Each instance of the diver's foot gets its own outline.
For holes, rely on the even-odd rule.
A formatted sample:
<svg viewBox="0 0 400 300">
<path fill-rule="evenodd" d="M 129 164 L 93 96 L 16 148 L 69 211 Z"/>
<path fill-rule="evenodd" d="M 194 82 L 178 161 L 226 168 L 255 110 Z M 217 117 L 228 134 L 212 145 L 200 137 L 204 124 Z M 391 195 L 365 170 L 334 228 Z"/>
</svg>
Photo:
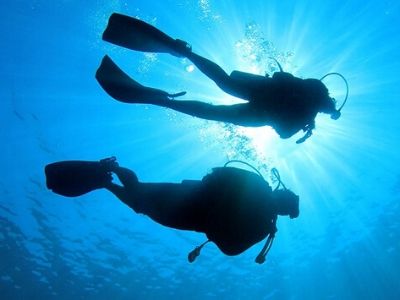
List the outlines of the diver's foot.
<svg viewBox="0 0 400 300">
<path fill-rule="evenodd" d="M 117 161 L 115 156 L 113 156 L 108 158 L 102 159 L 100 161 L 101 166 L 103 167 L 106 172 L 111 172 L 116 169 L 115 168 L 119 167 L 119 165 Z"/>
<path fill-rule="evenodd" d="M 173 49 L 171 54 L 178 57 L 185 57 L 190 53 L 192 52 L 192 48 L 190 44 L 182 40 L 178 39 L 176 39 L 174 43 Z"/>
</svg>

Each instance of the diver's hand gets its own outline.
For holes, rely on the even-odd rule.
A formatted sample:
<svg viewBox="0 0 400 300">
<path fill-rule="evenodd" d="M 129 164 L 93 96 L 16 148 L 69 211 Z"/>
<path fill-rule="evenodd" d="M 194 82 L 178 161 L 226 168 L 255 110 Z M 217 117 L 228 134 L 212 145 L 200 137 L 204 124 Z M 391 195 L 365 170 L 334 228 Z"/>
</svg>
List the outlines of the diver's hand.
<svg viewBox="0 0 400 300">
<path fill-rule="evenodd" d="M 100 163 L 107 173 L 108 172 L 112 172 L 114 169 L 119 167 L 119 165 L 117 161 L 115 156 L 114 156 L 100 160 Z"/>
<path fill-rule="evenodd" d="M 172 101 L 174 98 L 182 96 L 186 94 L 186 91 L 182 91 L 182 92 L 172 94 L 168 94 L 168 97 L 171 98 Z"/>
<path fill-rule="evenodd" d="M 306 125 L 303 129 L 303 132 L 307 132 L 311 131 L 315 129 L 315 122 L 314 120 L 309 123 L 307 124 Z"/>
<path fill-rule="evenodd" d="M 315 123 L 314 121 L 308 124 L 303 128 L 303 132 L 306 132 L 304 136 L 296 141 L 296 144 L 300 144 L 306 141 L 312 134 L 312 130 L 315 129 Z"/>
</svg>

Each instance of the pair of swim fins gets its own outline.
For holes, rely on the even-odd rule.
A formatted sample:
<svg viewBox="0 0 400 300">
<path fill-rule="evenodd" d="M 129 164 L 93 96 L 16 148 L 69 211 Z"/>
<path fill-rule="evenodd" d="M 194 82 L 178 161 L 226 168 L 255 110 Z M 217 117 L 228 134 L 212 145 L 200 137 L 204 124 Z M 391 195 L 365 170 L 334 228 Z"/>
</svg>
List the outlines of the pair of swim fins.
<svg viewBox="0 0 400 300">
<path fill-rule="evenodd" d="M 190 47 L 187 43 L 180 40 L 176 40 L 149 24 L 138 19 L 116 13 L 112 13 L 106 28 L 103 34 L 103 40 L 135 51 L 148 52 L 168 53 L 177 56 L 183 56 L 186 51 L 191 51 Z M 114 63 L 109 56 L 105 56 L 102 61 L 96 73 L 96 79 L 102 87 L 110 96 L 119 101 L 127 103 L 139 103 L 142 101 L 149 100 L 163 101 L 184 95 L 184 92 L 173 94 L 168 93 L 162 90 L 149 87 L 142 85 L 131 78 Z"/>
<path fill-rule="evenodd" d="M 182 56 L 186 51 L 190 51 L 190 47 L 185 42 L 173 39 L 153 26 L 140 20 L 123 15 L 115 13 L 110 16 L 107 26 L 103 34 L 103 40 L 135 51 L 167 53 L 177 56 Z M 69 197 L 76 197 L 97 189 L 103 188 L 112 181 L 109 164 L 115 162 L 115 159 L 111 158 L 99 161 L 80 161 L 76 160 L 68 161 L 62 161 L 49 164 L 45 167 L 46 182 L 47 188 L 58 194 Z M 174 94 L 170 94 L 162 90 L 148 87 L 142 85 L 131 78 L 125 73 L 113 62 L 109 56 L 105 56 L 102 61 L 96 73 L 96 78 L 105 91 L 111 96 L 117 100 L 130 103 L 139 103 L 146 100 L 158 100 L 162 101 L 183 95 L 185 92 Z"/>
</svg>

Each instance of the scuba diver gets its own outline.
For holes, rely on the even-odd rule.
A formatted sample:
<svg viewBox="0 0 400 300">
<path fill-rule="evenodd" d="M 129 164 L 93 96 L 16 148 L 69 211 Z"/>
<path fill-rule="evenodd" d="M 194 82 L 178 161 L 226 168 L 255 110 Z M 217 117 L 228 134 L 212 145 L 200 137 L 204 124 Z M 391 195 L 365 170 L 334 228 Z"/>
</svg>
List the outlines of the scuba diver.
<svg viewBox="0 0 400 300">
<path fill-rule="evenodd" d="M 256 263 L 263 263 L 272 243 L 277 230 L 276 223 L 278 215 L 287 216 L 295 219 L 299 214 L 299 197 L 284 186 L 276 169 L 272 171 L 280 184 L 273 190 L 260 174 L 237 168 L 227 166 L 215 168 L 201 180 L 184 180 L 180 183 L 146 183 L 140 182 L 134 172 L 119 165 L 114 157 L 97 161 L 63 161 L 49 164 L 45 167 L 46 183 L 47 187 L 57 194 L 69 197 L 76 197 L 98 189 L 105 188 L 137 213 L 145 214 L 158 223 L 168 227 L 205 233 L 208 239 L 205 243 L 195 248 L 188 256 L 189 262 L 193 262 L 200 253 L 201 248 L 208 242 L 214 242 L 223 253 L 231 256 L 240 254 L 255 244 L 268 237 L 266 243 L 256 259 Z M 113 172 L 117 176 L 122 185 L 114 183 L 112 176 Z M 282 185 L 284 189 L 277 189 Z"/>
<path fill-rule="evenodd" d="M 142 21 L 125 15 L 113 13 L 102 36 L 105 41 L 133 50 L 147 52 L 168 53 L 178 57 L 184 57 L 190 60 L 199 70 L 216 83 L 224 92 L 247 101 L 247 103 L 228 105 L 215 105 L 193 100 L 175 100 L 176 97 L 183 96 L 186 92 L 171 94 L 165 91 L 142 85 L 131 78 L 118 67 L 108 56 L 104 57 L 96 73 L 96 78 L 104 90 L 112 97 L 122 102 L 131 103 L 151 104 L 164 107 L 199 118 L 235 124 L 236 125 L 252 127 L 269 126 L 273 127 L 280 137 L 286 139 L 303 129 L 305 135 L 296 142 L 301 143 L 310 137 L 315 126 L 315 117 L 320 112 L 330 114 L 332 119 L 339 119 L 341 110 L 347 100 L 348 86 L 344 77 L 338 73 L 330 73 L 319 79 L 301 79 L 283 71 L 279 63 L 275 60 L 280 70 L 271 77 L 252 74 L 238 71 L 234 71 L 229 75 L 217 64 L 193 52 L 190 45 L 186 42 L 178 39 L 174 39 L 153 26 Z M 329 75 L 338 75 L 345 81 L 347 89 L 346 97 L 340 108 L 336 109 L 336 100 L 330 97 L 327 87 L 321 81 Z"/>
</svg>

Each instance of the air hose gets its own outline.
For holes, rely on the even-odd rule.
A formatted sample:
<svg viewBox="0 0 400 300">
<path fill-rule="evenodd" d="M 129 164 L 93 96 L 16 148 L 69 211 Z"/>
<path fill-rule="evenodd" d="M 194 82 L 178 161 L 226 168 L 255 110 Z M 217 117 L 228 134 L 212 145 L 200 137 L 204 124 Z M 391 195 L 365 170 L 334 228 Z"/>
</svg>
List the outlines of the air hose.
<svg viewBox="0 0 400 300">
<path fill-rule="evenodd" d="M 342 109 L 346 103 L 348 98 L 349 92 L 349 87 L 348 83 L 346 79 L 342 74 L 335 72 L 330 72 L 332 73 L 328 73 L 321 78 L 320 81 L 324 81 L 322 80 L 326 78 L 326 77 L 334 75 L 339 76 L 344 82 L 346 86 L 346 94 L 344 100 L 342 104 L 337 110 L 338 113 L 332 116 L 332 118 L 336 120 L 337 119 L 340 117 L 340 113 Z"/>
</svg>

